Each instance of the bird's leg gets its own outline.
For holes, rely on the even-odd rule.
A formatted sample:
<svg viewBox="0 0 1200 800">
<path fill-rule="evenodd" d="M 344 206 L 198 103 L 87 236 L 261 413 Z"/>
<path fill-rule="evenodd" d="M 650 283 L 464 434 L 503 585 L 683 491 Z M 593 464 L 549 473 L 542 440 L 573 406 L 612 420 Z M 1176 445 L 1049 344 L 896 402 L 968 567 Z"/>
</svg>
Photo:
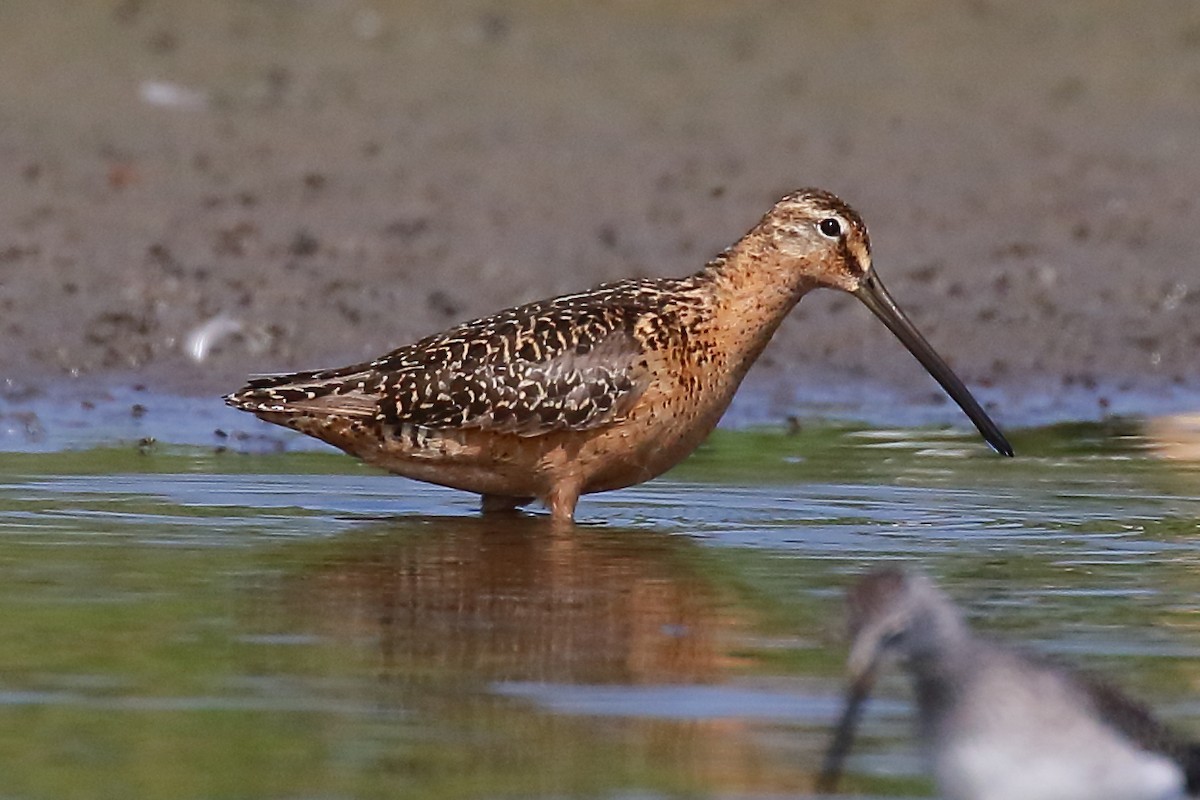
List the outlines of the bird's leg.
<svg viewBox="0 0 1200 800">
<path fill-rule="evenodd" d="M 482 514 L 505 513 L 514 512 L 533 501 L 533 497 L 516 497 L 501 495 L 484 494 L 481 498 L 480 510 Z"/>
<path fill-rule="evenodd" d="M 581 487 L 578 481 L 562 481 L 555 484 L 549 493 L 542 499 L 554 520 L 560 522 L 573 522 L 575 509 L 581 492 Z"/>
</svg>

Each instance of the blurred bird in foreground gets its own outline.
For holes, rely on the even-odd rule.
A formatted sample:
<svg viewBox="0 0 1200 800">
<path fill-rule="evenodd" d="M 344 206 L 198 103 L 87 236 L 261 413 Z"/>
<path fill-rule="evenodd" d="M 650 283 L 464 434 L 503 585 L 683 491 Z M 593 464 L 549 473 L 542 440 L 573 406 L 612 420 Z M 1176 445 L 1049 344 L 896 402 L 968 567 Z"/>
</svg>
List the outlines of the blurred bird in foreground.
<svg viewBox="0 0 1200 800">
<path fill-rule="evenodd" d="M 1187 742 L 1151 716 L 1146 708 L 1105 683 L 974 635 L 953 602 L 925 576 L 887 567 L 868 574 L 849 590 L 847 600 L 852 641 L 848 664 L 850 682 L 845 709 L 828 752 L 817 787 L 824 792 L 834 792 L 862 708 L 881 665 L 891 657 L 901 660 L 914 681 L 920 735 L 941 795 L 947 800 L 1175 800 L 1195 795 L 1200 786 L 1200 745 Z"/>
</svg>

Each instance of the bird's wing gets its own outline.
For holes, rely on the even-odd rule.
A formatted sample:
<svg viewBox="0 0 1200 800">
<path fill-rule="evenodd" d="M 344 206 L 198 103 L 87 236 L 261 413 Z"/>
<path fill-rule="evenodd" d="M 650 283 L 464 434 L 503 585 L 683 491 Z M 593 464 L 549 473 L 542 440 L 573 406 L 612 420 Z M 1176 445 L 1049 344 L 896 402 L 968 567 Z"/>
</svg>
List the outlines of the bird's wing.
<svg viewBox="0 0 1200 800">
<path fill-rule="evenodd" d="M 593 429 L 624 418 L 650 382 L 647 366 L 633 329 L 639 312 L 627 306 L 579 307 L 560 300 L 500 314 L 478 322 L 470 323 L 393 352 L 371 365 L 381 376 L 378 421 L 431 429 L 472 428 L 534 436 L 556 431 Z"/>
<path fill-rule="evenodd" d="M 650 383 L 644 352 L 635 335 L 636 323 L 653 305 L 653 295 L 628 282 L 503 311 L 397 349 L 376 360 L 339 369 L 261 377 L 227 398 L 229 405 L 257 413 L 337 416 L 422 429 L 482 429 L 532 436 L 563 430 L 588 430 L 622 419 Z"/>
</svg>

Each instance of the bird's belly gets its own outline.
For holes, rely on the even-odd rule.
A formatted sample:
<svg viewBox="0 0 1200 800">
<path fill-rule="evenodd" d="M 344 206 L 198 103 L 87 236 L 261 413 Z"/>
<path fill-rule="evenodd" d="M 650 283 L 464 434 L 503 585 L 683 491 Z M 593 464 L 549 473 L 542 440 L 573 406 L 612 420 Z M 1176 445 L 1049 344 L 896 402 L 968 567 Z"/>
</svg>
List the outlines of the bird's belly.
<svg viewBox="0 0 1200 800">
<path fill-rule="evenodd" d="M 733 391 L 706 393 L 702 400 L 676 396 L 650 397 L 635 408 L 625 420 L 597 433 L 581 450 L 580 457 L 587 465 L 588 480 L 584 483 L 583 492 L 590 493 L 625 487 L 649 480 L 665 472 L 686 458 L 708 437 L 727 407 Z"/>
<path fill-rule="evenodd" d="M 582 493 L 592 493 L 635 485 L 658 476 L 684 459 L 706 438 L 720 417 L 720 412 L 705 415 L 671 414 L 638 415 L 595 430 L 558 432 L 530 437 L 481 431 L 455 432 L 436 447 L 416 450 L 410 447 L 384 444 L 377 453 L 358 453 L 364 460 L 403 476 L 482 494 L 542 497 L 558 484 L 577 483 Z"/>
<path fill-rule="evenodd" d="M 1183 796 L 1183 776 L 1178 767 L 1161 755 L 1143 751 L 1089 718 L 1060 715 L 1058 729 L 1046 725 L 991 729 L 984 731 L 966 729 L 942 741 L 935 759 L 935 772 L 942 795 L 949 800 L 1181 800 Z"/>
<path fill-rule="evenodd" d="M 543 497 L 560 484 L 579 485 L 581 493 L 591 493 L 630 486 L 659 476 L 691 453 L 712 427 L 672 433 L 655 428 L 653 438 L 642 436 L 640 427 L 616 423 L 607 428 L 580 432 L 560 432 L 531 437 L 502 434 L 455 436 L 458 442 L 435 453 L 385 445 L 374 452 L 355 452 L 366 462 L 403 476 L 480 494 Z"/>
<path fill-rule="evenodd" d="M 381 436 L 375 446 L 352 451 L 366 462 L 402 476 L 481 494 L 529 497 L 542 497 L 556 481 L 554 465 L 561 460 L 554 455 L 564 446 L 557 436 L 522 437 L 515 434 L 474 429 L 438 431 L 417 443 L 404 434 Z"/>
</svg>

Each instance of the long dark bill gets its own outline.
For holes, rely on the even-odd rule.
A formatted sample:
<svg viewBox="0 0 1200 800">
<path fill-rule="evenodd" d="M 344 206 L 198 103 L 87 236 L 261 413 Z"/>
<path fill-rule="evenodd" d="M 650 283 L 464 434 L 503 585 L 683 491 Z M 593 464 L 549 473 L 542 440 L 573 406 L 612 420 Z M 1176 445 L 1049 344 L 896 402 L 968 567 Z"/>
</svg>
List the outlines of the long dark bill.
<svg viewBox="0 0 1200 800">
<path fill-rule="evenodd" d="M 862 708 L 869 694 L 873 675 L 869 674 L 849 685 L 847 692 L 845 706 L 834 735 L 824 759 L 821 771 L 816 782 L 816 791 L 822 794 L 831 794 L 835 792 L 842 773 L 842 765 L 852 746 Z"/>
<path fill-rule="evenodd" d="M 897 337 L 962 409 L 974 424 L 987 442 L 999 453 L 1006 456 L 1013 456 L 1013 449 L 1004 435 L 982 408 L 964 385 L 895 303 L 872 269 L 862 281 L 854 293 Z"/>
</svg>

